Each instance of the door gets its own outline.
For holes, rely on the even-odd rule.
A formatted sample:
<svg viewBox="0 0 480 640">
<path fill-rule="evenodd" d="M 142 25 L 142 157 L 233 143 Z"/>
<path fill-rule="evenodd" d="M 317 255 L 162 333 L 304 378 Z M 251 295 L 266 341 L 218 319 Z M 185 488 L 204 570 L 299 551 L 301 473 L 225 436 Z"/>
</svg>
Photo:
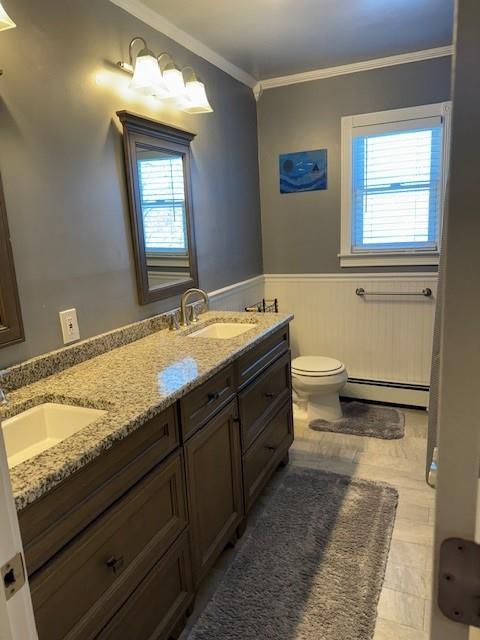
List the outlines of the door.
<svg viewBox="0 0 480 640">
<path fill-rule="evenodd" d="M 218 557 L 233 534 L 243 517 L 243 497 L 241 477 L 241 455 L 239 423 L 236 419 L 236 402 L 232 401 L 185 444 L 185 453 L 191 526 L 192 552 L 195 584 L 197 585 Z"/>
<path fill-rule="evenodd" d="M 38 636 L 36 631 L 28 581 L 25 576 L 25 585 L 7 600 L 2 579 L 0 586 L 0 640 L 36 640 Z M 20 552 L 23 559 L 23 552 L 17 516 L 12 493 L 5 449 L 3 438 L 0 434 L 0 563 L 2 567 Z"/>
<path fill-rule="evenodd" d="M 438 444 L 439 449 L 436 504 L 434 574 L 432 600 L 431 640 L 466 640 L 480 637 L 479 631 L 445 617 L 440 610 L 437 602 L 438 580 L 444 580 L 439 565 L 440 544 L 447 538 L 458 537 L 471 540 L 475 538 L 480 449 L 480 235 L 480 88 L 479 74 L 480 46 L 480 3 L 476 0 L 457 0 L 456 41 L 456 54 L 454 62 L 454 77 L 451 162 L 446 251 L 446 261 L 440 361 Z"/>
</svg>

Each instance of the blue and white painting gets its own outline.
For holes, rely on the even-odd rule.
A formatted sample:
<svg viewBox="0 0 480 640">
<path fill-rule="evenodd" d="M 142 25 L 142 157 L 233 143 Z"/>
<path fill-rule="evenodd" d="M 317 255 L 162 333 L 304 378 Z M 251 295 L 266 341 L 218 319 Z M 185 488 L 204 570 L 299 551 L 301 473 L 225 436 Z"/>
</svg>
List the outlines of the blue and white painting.
<svg viewBox="0 0 480 640">
<path fill-rule="evenodd" d="M 290 193 L 321 190 L 327 189 L 327 149 L 319 149 L 321 150 L 306 151 L 279 155 L 280 193 Z"/>
</svg>

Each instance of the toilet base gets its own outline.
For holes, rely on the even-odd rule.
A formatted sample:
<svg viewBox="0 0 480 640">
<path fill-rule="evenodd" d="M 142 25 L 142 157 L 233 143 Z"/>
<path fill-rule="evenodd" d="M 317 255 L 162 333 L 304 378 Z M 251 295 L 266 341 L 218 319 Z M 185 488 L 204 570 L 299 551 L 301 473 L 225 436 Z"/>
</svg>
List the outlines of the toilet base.
<svg viewBox="0 0 480 640">
<path fill-rule="evenodd" d="M 328 394 L 324 394 L 316 396 L 311 395 L 308 399 L 307 410 L 307 420 L 309 424 L 314 421 L 319 420 L 323 420 L 331 422 L 342 419 L 343 415 L 338 392 Z"/>
</svg>

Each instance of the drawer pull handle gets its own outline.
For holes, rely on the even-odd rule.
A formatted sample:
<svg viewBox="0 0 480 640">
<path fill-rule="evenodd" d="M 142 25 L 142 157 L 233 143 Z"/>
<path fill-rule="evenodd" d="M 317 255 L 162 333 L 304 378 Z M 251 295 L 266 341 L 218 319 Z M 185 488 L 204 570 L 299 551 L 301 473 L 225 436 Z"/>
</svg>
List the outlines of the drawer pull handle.
<svg viewBox="0 0 480 640">
<path fill-rule="evenodd" d="M 276 397 L 277 395 L 277 393 L 271 392 L 267 392 L 263 395 L 267 398 L 271 399 Z"/>
<path fill-rule="evenodd" d="M 111 568 L 113 571 L 113 573 L 116 573 L 123 567 L 124 561 L 123 555 L 117 558 L 113 556 L 106 561 L 106 563 L 107 567 Z"/>
<path fill-rule="evenodd" d="M 219 399 L 220 397 L 220 392 L 211 392 L 213 393 L 209 393 L 207 397 L 208 397 L 208 403 L 211 403 Z"/>
<path fill-rule="evenodd" d="M 276 447 L 271 445 L 265 445 L 265 448 L 270 451 L 275 451 L 276 449 Z"/>
</svg>

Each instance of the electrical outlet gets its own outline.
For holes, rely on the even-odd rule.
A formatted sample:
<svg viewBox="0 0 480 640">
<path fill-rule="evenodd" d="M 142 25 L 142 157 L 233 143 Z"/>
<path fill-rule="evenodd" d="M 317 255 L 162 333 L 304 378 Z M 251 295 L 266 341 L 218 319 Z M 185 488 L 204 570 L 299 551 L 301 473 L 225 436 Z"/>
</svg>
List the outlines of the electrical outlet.
<svg viewBox="0 0 480 640">
<path fill-rule="evenodd" d="M 64 344 L 68 344 L 72 342 L 76 341 L 80 339 L 80 335 L 78 322 L 77 317 L 76 310 L 77 309 L 73 308 L 59 312 L 59 315 L 63 338 Z"/>
</svg>

